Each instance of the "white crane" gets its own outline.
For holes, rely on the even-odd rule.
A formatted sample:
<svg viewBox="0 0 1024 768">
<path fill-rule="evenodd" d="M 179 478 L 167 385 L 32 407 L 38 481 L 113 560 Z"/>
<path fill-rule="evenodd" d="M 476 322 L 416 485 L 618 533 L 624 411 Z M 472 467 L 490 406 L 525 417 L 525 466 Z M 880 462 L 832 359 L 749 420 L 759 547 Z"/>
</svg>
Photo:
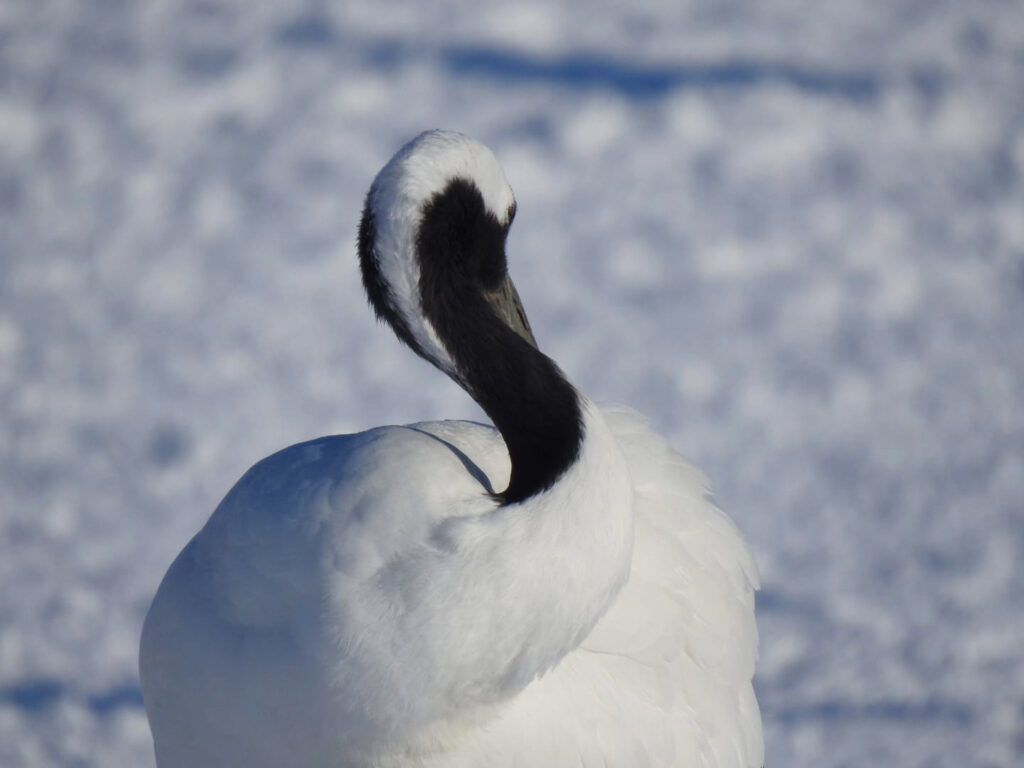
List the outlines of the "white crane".
<svg viewBox="0 0 1024 768">
<path fill-rule="evenodd" d="M 365 286 L 374 309 L 415 352 L 449 375 L 481 405 L 496 427 L 447 421 L 376 428 L 360 434 L 328 437 L 289 447 L 259 462 L 242 477 L 171 566 L 147 615 L 139 654 L 143 692 L 160 768 L 416 768 L 717 767 L 756 768 L 764 763 L 761 723 L 752 685 L 757 640 L 753 609 L 757 575 L 749 549 L 734 524 L 706 497 L 707 481 L 627 408 L 597 408 L 538 348 L 507 272 L 505 239 L 516 208 L 513 195 L 491 150 L 461 134 L 432 130 L 405 145 L 379 173 L 367 197 L 357 245 Z"/>
</svg>

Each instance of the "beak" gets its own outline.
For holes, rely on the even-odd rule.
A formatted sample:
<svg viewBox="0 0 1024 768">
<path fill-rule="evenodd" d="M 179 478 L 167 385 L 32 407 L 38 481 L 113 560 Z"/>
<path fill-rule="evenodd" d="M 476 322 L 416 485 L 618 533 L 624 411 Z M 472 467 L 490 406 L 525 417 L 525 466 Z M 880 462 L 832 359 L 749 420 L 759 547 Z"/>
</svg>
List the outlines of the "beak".
<svg viewBox="0 0 1024 768">
<path fill-rule="evenodd" d="M 484 297 L 499 317 L 513 330 L 535 348 L 539 348 L 533 334 L 531 328 L 517 291 L 510 277 L 506 275 L 501 285 L 493 292 L 484 292 Z"/>
</svg>

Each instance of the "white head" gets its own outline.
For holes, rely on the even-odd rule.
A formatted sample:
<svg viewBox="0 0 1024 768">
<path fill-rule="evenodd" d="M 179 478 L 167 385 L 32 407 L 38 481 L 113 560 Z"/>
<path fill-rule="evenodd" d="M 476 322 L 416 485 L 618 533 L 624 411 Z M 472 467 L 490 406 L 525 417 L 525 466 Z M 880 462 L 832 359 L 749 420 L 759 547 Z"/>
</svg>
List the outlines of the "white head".
<svg viewBox="0 0 1024 768">
<path fill-rule="evenodd" d="M 416 244 L 426 208 L 456 180 L 468 182 L 480 193 L 487 213 L 506 231 L 515 211 L 515 200 L 502 169 L 490 149 L 469 137 L 453 131 L 432 130 L 422 133 L 399 150 L 377 175 L 368 194 L 360 234 L 360 256 L 363 261 L 364 280 L 378 314 L 385 316 L 401 337 L 421 354 L 451 375 L 457 375 L 451 355 L 432 323 L 425 315 L 421 290 L 421 265 Z M 376 273 L 367 277 L 367 260 L 372 260 Z M 375 286 L 370 284 L 375 278 L 380 295 L 374 295 Z"/>
</svg>

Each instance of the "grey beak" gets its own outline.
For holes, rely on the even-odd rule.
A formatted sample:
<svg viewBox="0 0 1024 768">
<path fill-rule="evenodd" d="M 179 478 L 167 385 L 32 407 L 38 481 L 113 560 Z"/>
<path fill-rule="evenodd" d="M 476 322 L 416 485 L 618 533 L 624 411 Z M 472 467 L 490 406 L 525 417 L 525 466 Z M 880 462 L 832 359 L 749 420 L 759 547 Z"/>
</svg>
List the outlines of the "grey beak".
<svg viewBox="0 0 1024 768">
<path fill-rule="evenodd" d="M 507 274 L 503 282 L 495 292 L 484 292 L 485 298 L 500 318 L 521 337 L 531 344 L 534 348 L 538 347 L 518 293 L 510 277 Z"/>
</svg>

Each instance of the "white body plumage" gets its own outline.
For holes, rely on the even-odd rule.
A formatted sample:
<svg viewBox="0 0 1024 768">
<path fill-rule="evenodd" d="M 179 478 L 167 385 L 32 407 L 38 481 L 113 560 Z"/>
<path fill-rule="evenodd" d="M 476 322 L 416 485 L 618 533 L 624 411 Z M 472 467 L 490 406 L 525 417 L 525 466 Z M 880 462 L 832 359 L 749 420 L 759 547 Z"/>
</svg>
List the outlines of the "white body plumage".
<svg viewBox="0 0 1024 768">
<path fill-rule="evenodd" d="M 577 411 L 559 434 L 571 436 L 556 473 L 530 468 L 515 427 L 495 428 L 463 422 L 437 422 L 323 438 L 286 449 L 258 463 L 240 480 L 167 572 L 145 623 L 140 658 L 143 689 L 160 767 L 432 768 L 602 766 L 711 766 L 755 768 L 764 761 L 759 715 L 751 684 L 757 641 L 752 608 L 757 570 L 737 528 L 706 497 L 706 481 L 630 410 L 598 408 L 565 384 Z M 485 211 L 507 231 L 513 198 L 490 151 L 458 134 L 433 133 L 411 142 L 382 172 L 368 198 L 367 253 L 379 279 L 386 288 L 374 303 L 416 351 L 452 375 L 488 408 L 490 380 L 468 362 L 473 349 L 443 322 L 433 322 L 421 268 L 429 275 L 429 257 L 410 265 L 408 254 L 427 248 L 426 219 L 450 208 L 428 207 L 453 176 L 475 183 Z M 509 354 L 537 355 L 519 328 Z M 561 375 L 549 360 L 531 357 L 541 378 Z M 494 404 L 491 418 L 507 425 L 511 417 Z M 551 387 L 534 387 L 539 398 Z"/>
</svg>

